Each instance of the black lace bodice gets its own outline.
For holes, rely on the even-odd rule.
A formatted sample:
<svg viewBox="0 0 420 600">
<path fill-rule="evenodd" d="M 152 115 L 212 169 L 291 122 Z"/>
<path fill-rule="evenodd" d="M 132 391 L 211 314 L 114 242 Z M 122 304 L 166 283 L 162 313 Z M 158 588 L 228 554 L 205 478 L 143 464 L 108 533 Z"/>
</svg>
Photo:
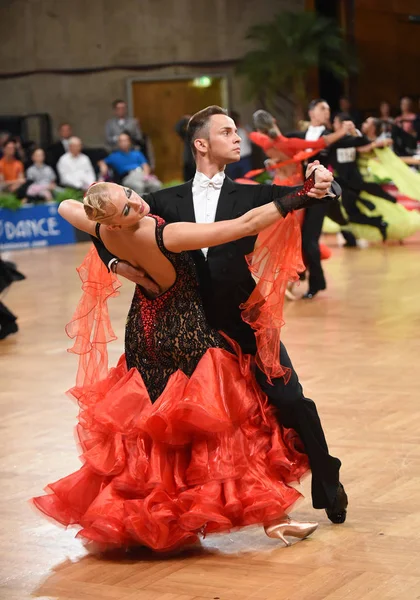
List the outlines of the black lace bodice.
<svg viewBox="0 0 420 600">
<path fill-rule="evenodd" d="M 136 286 L 126 325 L 125 350 L 128 370 L 133 367 L 138 369 L 145 383 L 152 401 L 156 400 L 163 391 L 170 375 L 179 369 L 187 375 L 191 375 L 206 350 L 211 347 L 219 347 L 231 350 L 230 346 L 222 336 L 208 325 L 206 319 L 199 292 L 194 263 L 188 252 L 172 253 L 166 249 L 163 242 L 164 221 L 158 217 L 154 217 L 156 221 L 156 241 L 160 250 L 173 265 L 176 273 L 176 281 L 167 291 L 154 298 L 150 298 L 140 286 Z"/>
</svg>

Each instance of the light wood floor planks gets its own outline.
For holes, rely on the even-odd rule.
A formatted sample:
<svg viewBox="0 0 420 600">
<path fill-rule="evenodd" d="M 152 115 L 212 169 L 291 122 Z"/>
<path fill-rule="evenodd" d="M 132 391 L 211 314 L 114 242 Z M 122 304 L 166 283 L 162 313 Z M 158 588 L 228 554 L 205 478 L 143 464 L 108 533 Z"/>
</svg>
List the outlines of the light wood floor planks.
<svg viewBox="0 0 420 600">
<path fill-rule="evenodd" d="M 206 538 L 200 547 L 165 559 L 147 552 L 117 553 L 104 557 L 89 556 L 73 534 L 50 523 L 32 510 L 26 500 L 39 493 L 44 485 L 79 467 L 73 436 L 76 408 L 63 394 L 74 382 L 76 358 L 66 353 L 69 342 L 63 331 L 81 293 L 75 269 L 89 246 L 85 244 L 13 253 L 12 257 L 29 279 L 13 285 L 4 302 L 19 315 L 20 333 L 0 343 L 0 479 L 0 599 L 25 600 L 31 598 L 77 600 L 381 600 L 390 599 L 413 600 L 420 597 L 420 238 L 403 246 L 379 247 L 362 251 L 337 249 L 326 264 L 330 289 L 314 301 L 288 304 L 284 339 L 308 396 L 316 400 L 332 452 L 343 460 L 342 478 L 351 499 L 347 524 L 333 527 L 321 511 L 313 511 L 308 497 L 295 511 L 296 518 L 320 520 L 320 527 L 311 539 L 284 549 L 255 528 L 230 535 Z M 122 331 L 133 288 L 126 283 L 119 298 L 111 301 L 111 311 L 119 340 L 110 345 L 110 362 L 115 362 L 122 350 Z M 303 487 L 308 494 L 308 480 Z"/>
</svg>

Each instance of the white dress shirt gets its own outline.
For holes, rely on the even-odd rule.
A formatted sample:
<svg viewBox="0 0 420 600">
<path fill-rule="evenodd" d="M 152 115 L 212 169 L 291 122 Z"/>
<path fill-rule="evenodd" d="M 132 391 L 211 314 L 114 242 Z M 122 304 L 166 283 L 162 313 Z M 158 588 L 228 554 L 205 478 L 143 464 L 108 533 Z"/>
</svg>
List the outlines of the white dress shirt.
<svg viewBox="0 0 420 600">
<path fill-rule="evenodd" d="M 326 129 L 324 125 L 318 126 L 314 126 L 310 125 L 307 130 L 305 135 L 305 139 L 307 140 L 314 141 L 319 139 L 324 131 Z"/>
<path fill-rule="evenodd" d="M 314 126 L 310 125 L 307 130 L 305 134 L 305 139 L 310 141 L 314 141 L 318 140 L 321 136 L 325 129 L 325 125 L 318 126 Z M 309 148 L 305 151 L 310 152 L 314 149 L 310 148 Z"/>
<path fill-rule="evenodd" d="M 220 194 L 225 177 L 224 171 L 218 172 L 210 179 L 201 172 L 196 171 L 192 186 L 192 191 L 194 210 L 196 223 L 214 223 Z M 207 257 L 208 248 L 202 248 L 203 254 Z"/>
<path fill-rule="evenodd" d="M 61 184 L 78 189 L 86 189 L 97 180 L 95 174 L 90 158 L 82 153 L 77 156 L 73 156 L 70 152 L 68 152 L 61 156 L 57 164 L 57 170 L 59 174 Z"/>
</svg>

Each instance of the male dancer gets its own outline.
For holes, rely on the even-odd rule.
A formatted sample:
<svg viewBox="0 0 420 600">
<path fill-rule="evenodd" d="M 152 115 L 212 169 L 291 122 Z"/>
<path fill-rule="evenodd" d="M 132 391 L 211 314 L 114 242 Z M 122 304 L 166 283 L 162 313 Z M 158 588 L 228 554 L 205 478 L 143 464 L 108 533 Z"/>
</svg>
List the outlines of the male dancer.
<svg viewBox="0 0 420 600">
<path fill-rule="evenodd" d="M 221 107 L 211 106 L 193 115 L 188 126 L 188 133 L 196 163 L 197 171 L 193 180 L 182 185 L 161 190 L 146 197 L 153 213 L 162 217 L 168 222 L 210 222 L 235 218 L 255 207 L 270 202 L 275 198 L 281 198 L 297 207 L 293 199 L 301 188 L 289 188 L 278 186 L 248 186 L 235 183 L 225 176 L 224 170 L 226 163 L 236 162 L 240 157 L 240 141 L 235 124 Z M 259 384 L 273 405 L 277 407 L 281 424 L 296 430 L 302 440 L 309 459 L 312 472 L 312 490 L 313 506 L 319 509 L 324 507 L 330 520 L 335 523 L 343 523 L 346 517 L 347 497 L 339 478 L 340 461 L 330 455 L 315 404 L 312 400 L 306 398 L 283 343 L 280 354 L 280 364 L 291 369 L 291 377 L 286 383 L 283 378 L 273 379 L 271 386 L 263 372 L 257 369 L 256 376 Z M 256 354 L 256 343 L 254 332 L 241 318 L 240 305 L 247 300 L 255 285 L 244 257 L 253 250 L 255 241 L 253 237 L 209 249 L 205 248 L 192 254 L 196 264 L 200 287 L 207 318 L 211 325 L 238 342 L 245 353 Z M 135 269 L 111 256 L 95 237 L 94 242 L 104 263 L 109 265 L 116 273 L 144 286 L 150 286 L 150 281 Z M 305 204 L 316 203 L 332 190 L 334 194 L 340 193 L 340 189 L 327 172 L 324 181 L 317 182 L 307 195 Z"/>
<path fill-rule="evenodd" d="M 330 163 L 333 168 L 342 189 L 342 202 L 350 222 L 372 226 L 379 229 L 384 242 L 387 238 L 387 231 L 388 223 L 383 220 L 381 216 L 372 217 L 365 214 L 358 208 L 357 201 L 372 209 L 376 207 L 372 202 L 360 197 L 360 192 L 365 191 L 395 203 L 394 198 L 382 190 L 378 184 L 365 183 L 357 165 L 357 148 L 361 151 L 368 152 L 377 147 L 383 147 L 392 144 L 392 140 L 387 138 L 372 142 L 363 134 L 359 134 L 354 126 L 349 139 L 353 140 L 354 146 L 343 148 L 334 148 L 330 155 Z M 334 130 L 339 130 L 344 120 L 348 119 L 348 114 L 338 113 L 335 117 L 333 123 Z"/>
<path fill-rule="evenodd" d="M 305 216 L 302 228 L 302 250 L 309 274 L 309 289 L 303 298 L 312 299 L 320 291 L 326 289 L 326 281 L 322 267 L 319 246 L 319 239 L 321 235 L 324 218 L 329 210 L 326 204 L 320 204 L 309 208 L 305 212 Z M 324 99 L 316 99 L 309 102 L 308 110 L 310 124 L 306 132 L 294 132 L 288 136 L 303 138 L 310 141 L 318 140 L 322 136 L 331 135 L 330 112 L 330 107 Z M 320 152 L 317 156 L 321 164 L 327 167 L 333 162 L 331 156 L 339 148 L 343 149 L 361 145 L 361 141 L 352 136 L 345 136 Z M 349 222 L 342 214 L 337 203 L 333 214 L 328 215 L 341 225 L 345 225 Z M 357 241 L 352 233 L 342 231 L 348 245 L 355 246 Z"/>
</svg>

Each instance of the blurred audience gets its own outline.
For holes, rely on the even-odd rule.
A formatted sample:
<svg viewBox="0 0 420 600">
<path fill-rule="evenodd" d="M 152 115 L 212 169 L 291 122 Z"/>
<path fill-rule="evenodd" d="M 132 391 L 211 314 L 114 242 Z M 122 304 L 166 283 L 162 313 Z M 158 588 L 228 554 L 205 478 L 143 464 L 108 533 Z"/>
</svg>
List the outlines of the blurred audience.
<svg viewBox="0 0 420 600">
<path fill-rule="evenodd" d="M 0 134 L 0 158 L 2 158 L 3 154 L 3 148 L 6 142 L 9 141 L 10 137 L 10 136 L 9 132 L 5 131 L 1 131 Z"/>
<path fill-rule="evenodd" d="M 16 143 L 12 140 L 7 140 L 3 147 L 3 157 L 0 161 L 0 189 L 4 191 L 17 194 L 25 184 L 24 167 L 23 163 L 16 158 Z"/>
<path fill-rule="evenodd" d="M 129 135 L 125 133 L 121 133 L 118 137 L 118 149 L 114 151 L 107 157 L 99 163 L 100 171 L 103 178 L 109 177 L 108 168 L 111 168 L 114 174 L 114 178 L 117 182 L 133 189 L 139 194 L 151 192 L 161 189 L 162 183 L 151 173 L 151 169 L 144 154 L 140 151 L 133 148 L 132 141 Z"/>
<path fill-rule="evenodd" d="M 417 134 L 414 127 L 414 121 L 416 120 L 417 116 L 413 109 L 413 103 L 411 98 L 407 97 L 403 97 L 401 100 L 400 105 L 401 114 L 395 119 L 395 123 L 403 129 L 407 133 L 414 136 Z"/>
<path fill-rule="evenodd" d="M 356 109 L 353 108 L 350 99 L 346 96 L 342 96 L 339 100 L 339 109 L 338 113 L 344 113 L 350 116 L 350 119 L 355 123 L 356 127 L 360 127 L 362 120 L 360 112 Z"/>
<path fill-rule="evenodd" d="M 45 164 L 45 153 L 43 149 L 37 147 L 32 154 L 32 160 L 33 164 L 27 169 L 26 176 L 29 186 L 26 193 L 28 200 L 44 200 L 51 201 L 53 197 L 52 193 L 56 187 L 56 175 L 52 167 Z"/>
<path fill-rule="evenodd" d="M 247 128 L 242 124 L 240 114 L 235 111 L 231 111 L 230 114 L 236 125 L 237 129 L 237 133 L 241 139 L 240 146 L 240 161 L 227 165 L 226 170 L 226 174 L 234 180 L 243 176 L 252 169 L 252 145 L 248 135 L 251 128 Z"/>
<path fill-rule="evenodd" d="M 383 121 L 388 122 L 393 124 L 394 120 L 391 113 L 391 105 L 390 103 L 386 101 L 382 101 L 380 104 L 379 109 L 379 118 Z"/>
<path fill-rule="evenodd" d="M 184 142 L 183 157 L 183 177 L 184 181 L 188 181 L 194 177 L 196 169 L 196 165 L 190 144 L 188 140 L 187 131 L 187 126 L 191 115 L 185 115 L 175 124 L 175 131 Z"/>
<path fill-rule="evenodd" d="M 155 160 L 153 148 L 150 138 L 143 133 L 137 119 L 127 116 L 127 103 L 123 100 L 119 99 L 114 101 L 112 105 L 114 112 L 114 116 L 107 121 L 105 125 L 105 139 L 107 147 L 112 151 L 118 149 L 118 138 L 121 133 L 125 133 L 129 135 L 135 146 L 139 148 L 141 152 L 145 155 L 152 170 L 155 168 Z"/>
<path fill-rule="evenodd" d="M 69 152 L 69 141 L 73 134 L 71 125 L 66 122 L 60 125 L 59 130 L 59 137 L 58 141 L 51 145 L 47 150 L 47 162 L 55 169 L 59 160 L 65 153 Z"/>
<path fill-rule="evenodd" d="M 105 140 L 107 145 L 111 150 L 115 150 L 118 146 L 118 138 L 121 133 L 125 133 L 129 134 L 134 143 L 140 144 L 142 140 L 143 136 L 137 119 L 133 118 L 127 116 L 127 105 L 125 101 L 121 100 L 115 100 L 112 105 L 114 112 L 114 116 L 107 121 L 105 127 Z"/>
<path fill-rule="evenodd" d="M 57 165 L 57 169 L 59 176 L 61 186 L 69 187 L 80 190 L 86 190 L 96 179 L 95 173 L 90 159 L 86 155 L 82 153 L 82 143 L 80 138 L 72 136 L 68 141 L 68 145 L 69 151 L 62 155 L 58 161 Z"/>
<path fill-rule="evenodd" d="M 392 131 L 394 120 L 391 115 L 391 107 L 390 103 L 386 101 L 381 101 L 379 108 L 379 117 L 381 124 L 380 138 L 392 138 Z"/>
</svg>

